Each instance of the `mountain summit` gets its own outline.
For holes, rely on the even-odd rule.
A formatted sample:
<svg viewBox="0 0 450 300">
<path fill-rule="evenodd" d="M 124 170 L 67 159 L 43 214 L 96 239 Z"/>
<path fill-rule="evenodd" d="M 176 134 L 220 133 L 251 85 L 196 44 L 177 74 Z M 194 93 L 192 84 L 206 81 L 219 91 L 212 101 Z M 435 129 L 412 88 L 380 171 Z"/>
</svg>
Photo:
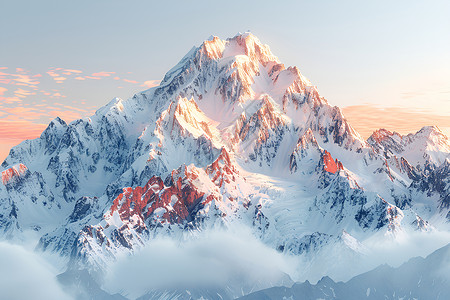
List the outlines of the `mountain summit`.
<svg viewBox="0 0 450 300">
<path fill-rule="evenodd" d="M 349 124 L 338 107 L 331 105 L 296 67 L 285 67 L 258 38 L 247 32 L 225 40 L 214 36 L 191 50 L 164 77 L 160 85 L 137 94 L 126 100 L 115 98 L 90 117 L 67 123 L 58 118 L 52 121 L 39 138 L 25 141 L 12 149 L 2 165 L 2 183 L 0 187 L 0 227 L 2 235 L 10 239 L 21 238 L 28 229 L 41 235 L 37 249 L 57 253 L 66 259 L 69 270 L 87 270 L 92 274 L 102 274 L 109 262 L 122 253 L 132 253 L 158 236 L 177 238 L 218 226 L 226 228 L 232 224 L 247 227 L 268 246 L 279 251 L 310 259 L 329 249 L 341 249 L 346 253 L 361 253 L 360 243 L 375 237 L 390 239 L 416 231 L 449 230 L 449 178 L 450 142 L 436 127 L 426 127 L 417 133 L 404 136 L 384 130 L 377 131 L 366 142 Z"/>
</svg>

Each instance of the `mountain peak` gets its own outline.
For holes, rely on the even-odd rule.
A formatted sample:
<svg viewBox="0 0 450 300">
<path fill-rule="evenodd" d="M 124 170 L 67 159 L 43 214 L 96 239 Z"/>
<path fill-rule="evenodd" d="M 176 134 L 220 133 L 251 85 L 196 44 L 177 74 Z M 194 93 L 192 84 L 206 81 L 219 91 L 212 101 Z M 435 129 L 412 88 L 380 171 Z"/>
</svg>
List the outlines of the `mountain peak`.
<svg viewBox="0 0 450 300">
<path fill-rule="evenodd" d="M 417 135 L 423 135 L 427 136 L 436 135 L 443 135 L 442 131 L 436 126 L 423 126 L 419 131 L 414 134 Z"/>
<path fill-rule="evenodd" d="M 382 129 L 372 135 L 371 149 L 347 121 L 338 107 L 331 106 L 294 66 L 285 68 L 264 44 L 249 31 L 224 40 L 213 35 L 199 47 L 194 47 L 166 76 L 159 87 L 141 92 L 126 100 L 116 98 L 100 109 L 92 117 L 68 123 L 56 118 L 38 139 L 25 142 L 13 149 L 5 162 L 0 187 L 0 224 L 8 224 L 0 233 L 16 228 L 40 230 L 42 246 L 69 255 L 74 264 L 84 264 L 95 269 L 124 251 L 133 251 L 157 235 L 186 236 L 212 226 L 241 222 L 271 247 L 288 252 L 308 255 L 337 243 L 337 237 L 345 230 L 356 237 L 341 234 L 347 246 L 359 249 L 356 239 L 370 237 L 382 228 L 391 232 L 403 227 L 408 230 L 415 219 L 415 206 L 424 211 L 422 204 L 434 201 L 428 194 L 418 194 L 410 180 L 428 174 L 439 174 L 428 178 L 446 206 L 446 175 L 450 152 L 447 141 L 436 127 L 426 127 L 410 137 Z M 447 164 L 435 172 L 419 173 L 432 163 L 438 166 L 441 161 Z M 427 210 L 424 220 L 441 219 L 432 211 L 438 209 L 437 205 Z M 10 216 L 17 216 L 17 226 L 10 222 Z"/>
<path fill-rule="evenodd" d="M 401 139 L 402 137 L 401 135 L 394 131 L 395 132 L 392 132 L 386 129 L 382 128 L 381 129 L 375 130 L 369 138 L 368 140 L 372 140 L 378 143 L 380 143 L 385 140 L 389 138 L 397 137 Z"/>
<path fill-rule="evenodd" d="M 211 36 L 203 42 L 199 48 L 208 58 L 216 60 L 229 57 L 244 55 L 248 57 L 251 60 L 262 63 L 264 65 L 271 61 L 274 62 L 279 63 L 278 58 L 271 53 L 269 46 L 262 44 L 260 40 L 256 36 L 249 32 L 237 33 L 234 37 L 223 40 L 216 36 Z"/>
<path fill-rule="evenodd" d="M 425 126 L 415 133 L 404 135 L 384 129 L 376 130 L 367 141 L 378 153 L 391 153 L 399 157 L 404 157 L 412 166 L 418 166 L 421 170 L 428 162 L 437 166 L 443 163 L 450 154 L 450 140 L 442 133 L 438 127 L 434 126 Z M 418 148 L 423 154 L 418 156 L 416 153 Z"/>
</svg>

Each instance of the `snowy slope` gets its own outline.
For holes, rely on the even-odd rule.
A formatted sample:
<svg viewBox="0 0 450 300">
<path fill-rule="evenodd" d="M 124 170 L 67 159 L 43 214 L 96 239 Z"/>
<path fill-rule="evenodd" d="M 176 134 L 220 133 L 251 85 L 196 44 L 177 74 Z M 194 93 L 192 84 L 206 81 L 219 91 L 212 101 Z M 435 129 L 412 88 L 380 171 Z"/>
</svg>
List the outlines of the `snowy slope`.
<svg viewBox="0 0 450 300">
<path fill-rule="evenodd" d="M 450 143 L 448 138 L 435 126 L 426 126 L 414 134 L 402 135 L 382 129 L 374 132 L 367 142 L 372 145 L 376 151 L 383 154 L 388 158 L 394 156 L 400 159 L 402 157 L 407 160 L 409 164 L 421 172 L 425 172 L 430 168 L 439 166 L 445 162 L 447 158 L 450 158 Z"/>
<path fill-rule="evenodd" d="M 251 33 L 246 32 L 225 40 L 214 37 L 191 49 L 182 60 L 167 73 L 159 86 L 139 93 L 126 100 L 114 99 L 90 117 L 67 123 L 58 118 L 51 122 L 40 138 L 25 141 L 13 148 L 1 166 L 2 180 L 0 187 L 0 230 L 3 238 L 22 239 L 28 230 L 34 230 L 41 237 L 36 249 L 57 253 L 66 258 L 71 269 L 88 269 L 98 276 L 118 254 L 132 253 L 160 235 L 181 239 L 189 238 L 207 228 L 237 224 L 248 227 L 267 245 L 281 252 L 309 259 L 328 246 L 360 254 L 360 242 L 371 238 L 394 239 L 412 232 L 449 229 L 449 140 L 436 127 L 426 127 L 417 133 L 405 136 L 380 130 L 366 142 L 348 123 L 339 108 L 330 105 L 296 67 L 286 67 Z"/>
</svg>

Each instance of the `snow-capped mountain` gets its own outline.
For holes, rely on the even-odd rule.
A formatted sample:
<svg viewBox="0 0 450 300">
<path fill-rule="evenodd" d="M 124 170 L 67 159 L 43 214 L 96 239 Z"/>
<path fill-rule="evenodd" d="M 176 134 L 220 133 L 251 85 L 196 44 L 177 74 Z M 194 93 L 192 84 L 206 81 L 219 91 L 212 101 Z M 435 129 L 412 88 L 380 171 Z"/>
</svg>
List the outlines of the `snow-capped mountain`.
<svg viewBox="0 0 450 300">
<path fill-rule="evenodd" d="M 449 139 L 435 126 L 426 126 L 414 134 L 403 135 L 383 129 L 378 130 L 372 134 L 368 141 L 373 147 L 377 153 L 381 153 L 388 159 L 394 157 L 397 159 L 404 158 L 410 166 L 415 168 L 420 172 L 426 172 L 443 164 L 450 155 Z"/>
<path fill-rule="evenodd" d="M 383 265 L 373 270 L 357 276 L 346 282 L 334 282 L 331 278 L 327 277 L 322 278 L 317 284 L 312 284 L 308 281 L 301 283 L 296 283 L 291 288 L 281 287 L 275 287 L 250 294 L 239 299 L 245 300 L 258 299 L 302 299 L 306 300 L 313 299 L 422 299 L 447 299 L 450 294 L 450 277 L 448 271 L 450 267 L 450 244 L 437 250 L 425 258 L 419 257 L 415 257 L 397 268 L 393 268 L 387 265 Z"/>
<path fill-rule="evenodd" d="M 374 236 L 390 238 L 413 231 L 449 230 L 449 180 L 450 142 L 436 127 L 426 127 L 415 134 L 404 136 L 384 130 L 377 131 L 366 142 L 349 124 L 338 107 L 330 105 L 296 67 L 286 67 L 252 33 L 242 33 L 223 41 L 215 36 L 193 48 L 167 73 L 159 86 L 139 93 L 126 100 L 114 99 L 90 117 L 67 123 L 59 118 L 53 120 L 39 138 L 25 141 L 12 149 L 2 165 L 2 183 L 0 187 L 0 228 L 4 238 L 21 239 L 25 231 L 34 230 L 40 235 L 38 250 L 55 252 L 66 258 L 70 269 L 85 269 L 99 275 L 119 253 L 132 253 L 157 236 L 164 235 L 179 239 L 192 238 L 204 229 L 238 223 L 249 227 L 264 243 L 278 251 L 312 258 L 321 248 L 339 245 L 358 254 L 359 243 Z"/>
</svg>

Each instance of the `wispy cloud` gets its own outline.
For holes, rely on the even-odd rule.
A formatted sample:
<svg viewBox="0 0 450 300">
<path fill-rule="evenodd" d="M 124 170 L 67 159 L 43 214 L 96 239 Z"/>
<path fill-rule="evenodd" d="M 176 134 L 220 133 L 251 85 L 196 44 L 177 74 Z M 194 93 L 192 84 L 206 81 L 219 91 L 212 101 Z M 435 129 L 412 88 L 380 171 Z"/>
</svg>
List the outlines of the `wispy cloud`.
<svg viewBox="0 0 450 300">
<path fill-rule="evenodd" d="M 50 96 L 53 98 L 66 98 L 66 96 L 61 94 L 62 93 L 56 92 L 58 93 L 52 93 L 54 94 Z"/>
<path fill-rule="evenodd" d="M 33 75 L 21 74 L 15 74 L 0 72 L 0 83 L 5 84 L 28 86 L 29 87 L 34 88 L 41 83 L 34 78 L 33 79 Z"/>
<path fill-rule="evenodd" d="M 9 139 L 16 140 L 20 142 L 26 139 L 33 139 L 39 137 L 42 132 L 48 125 L 35 123 L 30 121 L 22 120 L 6 120 L 0 119 L 0 140 L 4 141 Z"/>
<path fill-rule="evenodd" d="M 148 80 L 150 81 L 145 81 L 141 86 L 148 88 L 154 87 L 159 85 L 161 81 L 162 80 Z"/>
<path fill-rule="evenodd" d="M 72 298 L 67 295 L 57 281 L 52 267 L 49 265 L 37 255 L 20 246 L 9 244 L 5 242 L 0 242 L 0 263 L 2 267 L 0 269 L 0 288 L 3 299 L 17 300 L 20 299 L 55 299 L 68 300 Z"/>
<path fill-rule="evenodd" d="M 24 90 L 20 88 L 16 90 L 15 89 L 14 94 L 15 96 L 20 98 L 24 98 L 31 95 L 35 95 L 36 94 L 35 92 L 31 92 L 27 90 Z"/>
<path fill-rule="evenodd" d="M 81 70 L 69 69 L 64 69 L 62 73 L 65 75 L 71 75 L 75 73 L 76 74 L 81 74 L 82 72 Z"/>
<path fill-rule="evenodd" d="M 54 77 L 54 80 L 58 83 L 62 83 L 68 78 L 60 76 L 58 77 Z"/>
<path fill-rule="evenodd" d="M 424 126 L 434 125 L 439 127 L 442 131 L 448 135 L 450 132 L 450 116 L 439 115 L 424 111 L 424 112 L 408 109 L 410 108 L 392 107 L 383 108 L 370 105 L 356 105 L 343 108 L 343 113 L 353 127 L 367 139 L 373 132 L 375 130 L 383 128 L 403 134 L 414 132 L 420 129 Z"/>
<path fill-rule="evenodd" d="M 138 83 L 138 81 L 126 79 L 122 79 L 124 82 L 136 84 Z"/>
<path fill-rule="evenodd" d="M 85 76 L 85 78 L 90 79 L 98 80 L 103 79 L 101 77 L 91 76 Z"/>
<path fill-rule="evenodd" d="M 47 72 L 46 72 L 49 76 L 54 77 L 58 77 L 61 75 L 53 71 L 49 71 Z"/>
<path fill-rule="evenodd" d="M 4 97 L 0 96 L 0 102 L 1 100 L 4 104 L 8 104 L 19 103 L 23 101 L 18 97 L 16 96 L 10 97 Z"/>
<path fill-rule="evenodd" d="M 19 73 L 27 73 L 27 71 L 25 69 L 21 68 L 16 68 L 16 72 Z"/>
<path fill-rule="evenodd" d="M 68 122 L 93 114 L 95 109 L 102 105 L 101 100 L 92 98 L 80 100 L 80 95 L 73 91 L 79 91 L 97 86 L 96 81 L 104 81 L 106 87 L 109 83 L 111 88 L 124 89 L 131 89 L 130 94 L 136 89 L 149 88 L 158 84 L 159 80 L 149 80 L 144 82 L 121 78 L 129 76 L 130 72 L 120 74 L 110 71 L 88 72 L 74 68 L 50 67 L 36 73 L 21 67 L 14 68 L 0 67 L 0 117 L 2 132 L 0 129 L 0 158 L 4 157 L 4 153 L 12 146 L 24 139 L 37 137 L 45 127 L 43 124 L 58 116 Z M 98 95 L 99 91 L 94 88 L 92 95 Z M 97 103 L 94 107 L 86 104 L 90 102 Z M 73 90 L 71 85 L 77 86 L 77 90 Z"/>
<path fill-rule="evenodd" d="M 0 121 L 13 121 L 13 122 L 25 120 L 30 120 L 28 121 L 36 120 L 42 117 L 46 112 L 46 110 L 41 107 L 32 107 L 18 106 L 10 107 L 0 106 L 0 109 L 7 114 L 7 116 L 0 119 Z"/>
<path fill-rule="evenodd" d="M 91 74 L 91 76 L 98 77 L 108 77 L 112 75 L 113 74 L 115 74 L 115 72 L 108 72 L 102 71 L 100 72 L 99 72 Z"/>
</svg>

